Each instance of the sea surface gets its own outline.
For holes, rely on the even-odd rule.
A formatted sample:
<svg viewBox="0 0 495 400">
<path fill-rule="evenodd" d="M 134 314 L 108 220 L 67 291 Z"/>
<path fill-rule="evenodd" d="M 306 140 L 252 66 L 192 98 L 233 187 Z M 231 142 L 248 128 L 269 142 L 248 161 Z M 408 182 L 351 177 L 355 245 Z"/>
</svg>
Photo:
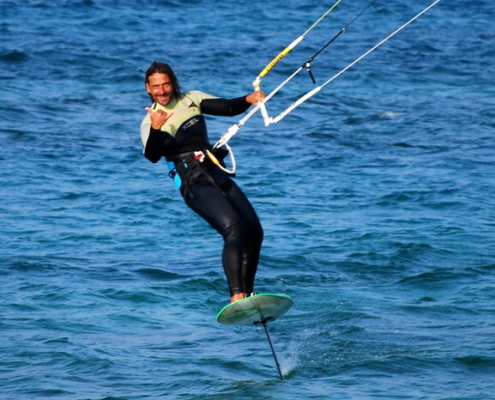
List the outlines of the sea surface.
<svg viewBox="0 0 495 400">
<path fill-rule="evenodd" d="M 279 378 L 263 328 L 229 327 L 217 324 L 215 315 L 230 300 L 220 261 L 222 238 L 185 206 L 163 163 L 152 164 L 143 157 L 138 128 L 150 102 L 143 85 L 145 69 L 155 60 L 171 63 L 184 90 L 199 90 L 229 99 L 247 94 L 260 71 L 328 9 L 334 1 L 284 0 L 261 1 L 165 0 L 0 0 L 0 400 L 122 400 L 153 399 L 244 400 L 366 399 L 495 400 L 495 2 L 486 0 L 443 0 L 339 76 L 279 122 L 266 127 L 257 112 L 230 142 L 238 163 L 237 180 L 257 209 L 266 232 L 255 290 L 293 296 L 294 308 L 269 327 L 285 380 Z M 430 1 L 378 0 L 310 64 L 318 86 L 324 83 L 427 7 Z M 364 9 L 369 2 L 344 0 L 262 79 L 261 87 L 267 94 L 295 71 Z M 273 117 L 315 86 L 304 69 L 266 104 Z M 214 142 L 237 121 L 240 117 L 208 117 L 210 139 Z"/>
</svg>

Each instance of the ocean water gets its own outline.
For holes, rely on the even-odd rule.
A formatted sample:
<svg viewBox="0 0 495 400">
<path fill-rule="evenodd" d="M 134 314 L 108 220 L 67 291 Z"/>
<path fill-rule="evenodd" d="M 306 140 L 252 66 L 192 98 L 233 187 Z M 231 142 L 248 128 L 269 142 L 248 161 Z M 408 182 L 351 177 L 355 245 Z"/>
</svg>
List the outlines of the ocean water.
<svg viewBox="0 0 495 400">
<path fill-rule="evenodd" d="M 250 93 L 255 76 L 286 46 L 299 36 L 333 4 L 303 0 L 243 1 L 115 0 L 0 0 L 0 213 L 2 221 L 0 232 L 0 400 L 49 399 L 78 400 L 191 399 L 368 399 L 495 400 L 495 50 L 495 4 L 489 1 L 444 0 L 325 87 L 277 124 L 266 127 L 256 113 L 231 141 L 238 164 L 238 182 L 256 207 L 266 233 L 256 285 L 257 292 L 285 293 L 294 297 L 294 308 L 269 328 L 286 381 L 280 382 L 263 329 L 217 325 L 215 315 L 228 301 L 227 287 L 220 263 L 221 238 L 186 207 L 166 172 L 165 163 L 151 164 L 142 155 L 138 129 L 149 101 L 143 87 L 143 73 L 154 59 L 172 64 L 185 90 L 196 89 L 227 98 Z M 321 85 L 431 3 L 427 1 L 378 1 L 311 63 L 314 77 Z M 350 22 L 368 3 L 344 0 L 261 81 L 267 94 Z M 276 115 L 314 86 L 304 70 L 267 103 L 270 114 Z M 211 140 L 215 140 L 240 118 L 208 117 Z"/>
</svg>

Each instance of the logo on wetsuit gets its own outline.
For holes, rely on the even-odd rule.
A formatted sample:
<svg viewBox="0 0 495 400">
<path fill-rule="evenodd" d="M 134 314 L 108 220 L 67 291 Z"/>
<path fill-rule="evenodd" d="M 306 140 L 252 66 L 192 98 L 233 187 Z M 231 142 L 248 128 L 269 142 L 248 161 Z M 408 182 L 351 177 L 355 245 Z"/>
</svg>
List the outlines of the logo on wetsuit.
<svg viewBox="0 0 495 400">
<path fill-rule="evenodd" d="M 199 118 L 195 117 L 193 117 L 183 125 L 184 130 L 189 128 L 195 124 L 200 121 Z"/>
</svg>

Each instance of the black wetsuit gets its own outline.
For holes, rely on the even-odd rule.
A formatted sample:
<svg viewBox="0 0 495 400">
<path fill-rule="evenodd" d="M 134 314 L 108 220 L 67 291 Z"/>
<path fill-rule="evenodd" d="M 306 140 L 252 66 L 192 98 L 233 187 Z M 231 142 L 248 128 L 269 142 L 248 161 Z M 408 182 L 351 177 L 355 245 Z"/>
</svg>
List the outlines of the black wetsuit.
<svg viewBox="0 0 495 400">
<path fill-rule="evenodd" d="M 222 261 L 229 285 L 230 295 L 253 292 L 255 278 L 263 236 L 263 230 L 256 212 L 245 195 L 229 175 L 214 164 L 206 157 L 202 160 L 193 152 L 211 150 L 205 120 L 202 114 L 233 116 L 240 114 L 248 109 L 250 105 L 244 97 L 228 100 L 213 97 L 200 92 L 186 92 L 166 108 L 154 103 L 153 108 L 161 107 L 167 112 L 173 112 L 174 116 L 159 130 L 151 128 L 148 115 L 143 121 L 142 132 L 145 157 L 155 163 L 163 157 L 173 162 L 182 182 L 180 191 L 187 205 L 205 220 L 222 235 L 224 242 Z"/>
</svg>

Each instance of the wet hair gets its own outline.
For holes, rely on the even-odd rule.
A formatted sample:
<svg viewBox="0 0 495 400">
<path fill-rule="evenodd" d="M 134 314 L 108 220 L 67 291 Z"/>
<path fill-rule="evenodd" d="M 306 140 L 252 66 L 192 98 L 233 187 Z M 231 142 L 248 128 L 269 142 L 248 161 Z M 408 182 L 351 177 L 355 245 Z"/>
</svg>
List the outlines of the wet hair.
<svg viewBox="0 0 495 400">
<path fill-rule="evenodd" d="M 172 68 L 168 64 L 154 61 L 147 70 L 145 76 L 145 83 L 147 83 L 150 76 L 156 73 L 160 73 L 167 74 L 169 77 L 173 86 L 174 93 L 177 98 L 181 95 L 181 88 L 178 80 Z"/>
</svg>

